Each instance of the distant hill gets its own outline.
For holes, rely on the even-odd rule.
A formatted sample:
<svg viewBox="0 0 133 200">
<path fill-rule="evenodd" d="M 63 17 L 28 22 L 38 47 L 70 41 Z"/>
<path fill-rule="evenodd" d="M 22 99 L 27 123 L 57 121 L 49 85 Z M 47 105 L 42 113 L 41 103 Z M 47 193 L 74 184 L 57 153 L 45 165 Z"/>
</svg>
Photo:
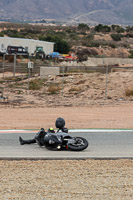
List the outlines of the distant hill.
<svg viewBox="0 0 133 200">
<path fill-rule="evenodd" d="M 8 18 L 18 20 L 30 20 L 45 19 L 62 20 L 66 21 L 70 23 L 81 23 L 81 22 L 85 23 L 94 24 L 99 23 L 112 24 L 132 24 L 133 22 L 133 1 L 131 0 L 59 0 L 5 0 L 0 0 L 0 18 Z"/>
</svg>

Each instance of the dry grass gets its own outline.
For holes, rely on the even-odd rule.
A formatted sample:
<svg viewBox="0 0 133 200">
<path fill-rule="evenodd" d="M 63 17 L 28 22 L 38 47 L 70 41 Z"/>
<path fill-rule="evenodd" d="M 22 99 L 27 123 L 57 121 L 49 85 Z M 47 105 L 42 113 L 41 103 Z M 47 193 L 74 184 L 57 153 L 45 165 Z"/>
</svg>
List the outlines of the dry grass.
<svg viewBox="0 0 133 200">
<path fill-rule="evenodd" d="M 31 80 L 29 84 L 29 89 L 32 90 L 40 90 L 43 86 L 46 80 L 47 79 L 33 79 L 35 80 Z"/>
<path fill-rule="evenodd" d="M 86 80 L 79 80 L 76 84 L 78 85 L 83 84 L 85 84 Z"/>
<path fill-rule="evenodd" d="M 51 84 L 48 88 L 47 92 L 50 94 L 56 94 L 62 89 L 60 85 L 58 84 L 52 83 L 54 84 Z"/>
<path fill-rule="evenodd" d="M 79 87 L 73 87 L 69 89 L 69 93 L 78 92 L 78 93 L 83 91 L 83 88 Z"/>
<path fill-rule="evenodd" d="M 125 90 L 125 95 L 128 96 L 133 96 L 133 86 L 130 87 Z"/>
</svg>

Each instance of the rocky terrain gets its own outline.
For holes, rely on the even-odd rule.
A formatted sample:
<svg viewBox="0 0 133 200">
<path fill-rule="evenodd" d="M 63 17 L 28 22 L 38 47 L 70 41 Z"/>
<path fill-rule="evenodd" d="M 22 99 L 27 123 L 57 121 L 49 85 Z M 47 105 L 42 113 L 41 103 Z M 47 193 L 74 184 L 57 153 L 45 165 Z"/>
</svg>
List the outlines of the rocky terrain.
<svg viewBox="0 0 133 200">
<path fill-rule="evenodd" d="M 115 72 L 109 73 L 106 77 L 106 74 L 98 73 L 71 73 L 59 76 L 53 77 L 55 76 L 50 76 L 47 78 L 42 80 L 37 76 L 31 78 L 30 80 L 19 74 L 19 76 L 15 78 L 11 78 L 12 74 L 8 73 L 5 73 L 5 79 L 1 79 L 1 92 L 6 99 L 1 99 L 1 104 L 16 106 L 21 106 L 34 107 L 38 106 L 41 107 L 45 106 L 49 107 L 54 106 L 65 106 L 69 107 L 74 106 L 89 106 L 98 104 L 100 105 L 108 103 L 109 104 L 117 104 L 121 102 L 133 101 L 132 91 L 130 95 L 128 92 L 133 90 L 132 70 L 129 71 L 121 72 Z"/>
<path fill-rule="evenodd" d="M 51 76 L 47 79 L 41 79 L 38 77 L 32 77 L 30 81 L 21 77 L 11 78 L 11 74 L 5 73 L 5 80 L 1 80 L 1 90 L 3 94 L 1 93 L 0 101 L 1 111 L 0 109 L 1 125 L 1 129 L 39 129 L 44 126 L 47 128 L 54 125 L 55 119 L 59 116 L 64 117 L 67 121 L 69 128 L 132 128 L 132 113 L 133 91 L 132 71 L 116 72 L 109 73 L 107 78 L 105 74 L 99 73 L 71 73 L 64 76 L 56 76 L 58 77 Z M 8 80 L 10 75 L 10 81 Z"/>
</svg>

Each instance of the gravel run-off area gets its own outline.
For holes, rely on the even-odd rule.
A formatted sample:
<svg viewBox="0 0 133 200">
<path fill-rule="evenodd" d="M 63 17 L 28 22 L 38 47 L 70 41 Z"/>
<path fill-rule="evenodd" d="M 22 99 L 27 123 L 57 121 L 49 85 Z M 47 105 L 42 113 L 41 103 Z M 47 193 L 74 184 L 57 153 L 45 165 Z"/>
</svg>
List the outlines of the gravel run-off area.
<svg viewBox="0 0 133 200">
<path fill-rule="evenodd" d="M 12 161 L 0 160 L 0 200 L 62 200 L 60 199 L 69 200 L 87 200 L 91 199 L 96 200 L 133 200 L 133 160 L 56 160 L 24 161 Z"/>
</svg>

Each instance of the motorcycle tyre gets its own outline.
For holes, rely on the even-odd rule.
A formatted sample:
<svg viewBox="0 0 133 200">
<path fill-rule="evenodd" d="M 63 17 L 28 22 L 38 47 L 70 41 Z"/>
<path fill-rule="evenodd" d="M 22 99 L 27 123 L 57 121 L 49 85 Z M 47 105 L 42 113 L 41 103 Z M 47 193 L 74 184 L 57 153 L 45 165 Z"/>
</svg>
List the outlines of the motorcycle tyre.
<svg viewBox="0 0 133 200">
<path fill-rule="evenodd" d="M 80 151 L 85 150 L 88 146 L 89 145 L 88 141 L 84 138 L 80 137 L 75 137 L 81 139 L 84 141 L 84 145 L 82 146 L 77 147 L 72 145 L 73 144 L 68 144 L 68 149 L 72 151 Z"/>
<path fill-rule="evenodd" d="M 51 151 L 60 151 L 62 149 L 57 149 L 57 147 L 52 147 L 54 148 L 50 147 L 46 147 L 45 145 L 45 148 Z"/>
</svg>

